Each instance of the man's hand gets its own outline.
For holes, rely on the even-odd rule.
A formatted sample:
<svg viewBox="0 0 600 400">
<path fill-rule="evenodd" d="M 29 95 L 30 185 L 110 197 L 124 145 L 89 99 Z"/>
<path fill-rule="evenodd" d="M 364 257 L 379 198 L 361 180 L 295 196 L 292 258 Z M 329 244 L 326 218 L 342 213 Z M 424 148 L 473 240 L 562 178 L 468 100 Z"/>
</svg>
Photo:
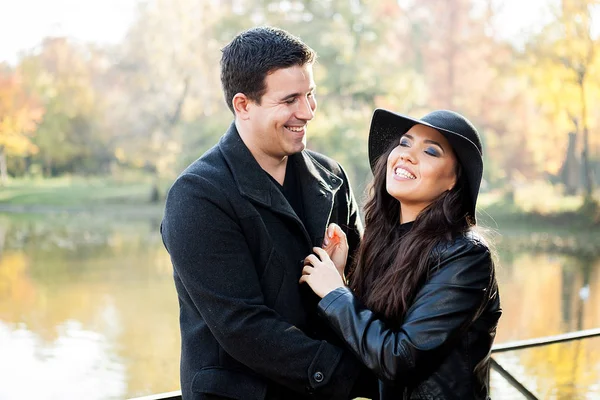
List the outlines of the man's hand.
<svg viewBox="0 0 600 400">
<path fill-rule="evenodd" d="M 328 226 L 323 243 L 323 248 L 335 266 L 335 267 L 345 283 L 345 277 L 344 272 L 347 260 L 349 248 L 346 235 L 341 228 L 341 227 L 334 223 L 332 223 Z"/>
</svg>

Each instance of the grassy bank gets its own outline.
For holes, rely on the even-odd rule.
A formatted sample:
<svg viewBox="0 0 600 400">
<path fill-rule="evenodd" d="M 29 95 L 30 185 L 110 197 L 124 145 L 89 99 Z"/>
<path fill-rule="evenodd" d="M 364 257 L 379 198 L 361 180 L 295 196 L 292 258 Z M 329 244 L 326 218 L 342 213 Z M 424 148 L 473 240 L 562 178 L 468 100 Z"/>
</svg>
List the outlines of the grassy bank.
<svg viewBox="0 0 600 400">
<path fill-rule="evenodd" d="M 145 176 L 131 176 L 117 178 L 94 178 L 68 177 L 39 180 L 13 180 L 6 186 L 0 188 L 0 212 L 11 213 L 24 212 L 28 213 L 57 211 L 62 212 L 89 210 L 112 214 L 121 212 L 148 215 L 161 215 L 164 202 L 151 203 L 152 178 Z M 563 196 L 559 189 L 545 183 L 533 183 L 517 187 L 509 199 L 504 191 L 492 191 L 480 194 L 478 220 L 480 224 L 495 230 L 521 232 L 551 232 L 555 235 L 579 233 L 600 233 L 600 223 L 597 212 L 582 210 L 583 202 L 581 196 Z M 163 195 L 170 182 L 163 182 Z"/>
<path fill-rule="evenodd" d="M 152 182 L 150 178 L 144 177 L 124 179 L 69 177 L 34 180 L 12 180 L 6 185 L 0 188 L 0 212 L 9 213 L 50 213 L 73 212 L 90 212 L 106 214 L 124 214 L 133 216 L 156 215 L 162 214 L 163 204 L 162 200 L 156 203 L 150 202 L 152 187 Z"/>
<path fill-rule="evenodd" d="M 600 231 L 600 215 L 597 207 L 589 204 L 585 205 L 582 196 L 564 196 L 560 187 L 555 187 L 543 182 L 522 185 L 508 195 L 503 191 L 497 190 L 481 194 L 478 204 L 479 211 L 478 220 L 486 226 L 494 227 L 496 225 L 501 228 L 523 228 L 545 230 L 576 230 Z"/>
<path fill-rule="evenodd" d="M 11 180 L 6 186 L 0 187 L 0 209 L 6 211 L 24 209 L 78 209 L 101 208 L 105 209 L 116 208 L 162 208 L 163 200 L 151 204 L 152 178 L 140 174 L 117 178 L 93 177 L 89 178 L 79 177 L 67 177 L 32 180 Z M 515 189 L 511 198 L 507 198 L 506 192 L 498 190 L 481 193 L 478 204 L 478 217 L 480 222 L 487 226 L 495 227 L 518 226 L 534 226 L 544 229 L 569 228 L 600 229 L 599 221 L 594 221 L 592 216 L 582 212 L 582 196 L 563 196 L 560 189 L 543 182 L 524 185 Z M 161 182 L 162 196 L 171 182 Z"/>
<path fill-rule="evenodd" d="M 479 202 L 478 223 L 482 226 L 489 228 L 498 247 L 514 250 L 534 250 L 551 253 L 569 254 L 574 256 L 595 258 L 600 256 L 600 210 L 597 203 L 584 204 L 582 196 L 564 196 L 559 188 L 542 183 L 518 187 L 510 197 L 499 191 L 482 194 Z"/>
</svg>

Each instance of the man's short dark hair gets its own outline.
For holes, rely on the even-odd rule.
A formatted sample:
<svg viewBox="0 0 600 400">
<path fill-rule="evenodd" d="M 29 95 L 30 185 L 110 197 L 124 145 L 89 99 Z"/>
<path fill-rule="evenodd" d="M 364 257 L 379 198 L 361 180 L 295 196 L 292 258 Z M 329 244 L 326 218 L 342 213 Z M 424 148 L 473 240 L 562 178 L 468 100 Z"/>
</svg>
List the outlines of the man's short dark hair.
<svg viewBox="0 0 600 400">
<path fill-rule="evenodd" d="M 272 27 L 257 27 L 245 31 L 239 34 L 228 44 L 222 49 L 221 66 L 221 81 L 226 103 L 231 110 L 235 114 L 232 103 L 233 96 L 238 93 L 243 93 L 251 100 L 259 104 L 266 89 L 265 79 L 268 74 L 276 70 L 291 67 L 296 65 L 303 66 L 309 63 L 313 63 L 316 58 L 316 53 L 298 38 L 281 29 Z"/>
</svg>

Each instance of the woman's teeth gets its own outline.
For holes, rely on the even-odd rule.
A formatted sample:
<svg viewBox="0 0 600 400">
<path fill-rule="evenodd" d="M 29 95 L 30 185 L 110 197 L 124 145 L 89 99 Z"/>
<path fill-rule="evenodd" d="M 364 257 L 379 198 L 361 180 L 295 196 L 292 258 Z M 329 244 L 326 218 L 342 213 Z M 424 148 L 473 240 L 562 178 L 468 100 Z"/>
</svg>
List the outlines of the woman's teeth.
<svg viewBox="0 0 600 400">
<path fill-rule="evenodd" d="M 416 176 L 410 173 L 404 169 L 402 168 L 396 168 L 394 172 L 395 172 L 395 174 L 401 177 L 409 179 L 416 179 Z"/>
</svg>

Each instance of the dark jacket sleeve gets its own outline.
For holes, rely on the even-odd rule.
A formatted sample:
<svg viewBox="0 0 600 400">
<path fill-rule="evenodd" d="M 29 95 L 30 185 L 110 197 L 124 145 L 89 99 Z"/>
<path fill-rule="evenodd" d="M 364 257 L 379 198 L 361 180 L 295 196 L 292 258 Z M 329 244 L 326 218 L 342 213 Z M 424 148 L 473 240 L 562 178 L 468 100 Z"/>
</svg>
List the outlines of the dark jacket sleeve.
<svg viewBox="0 0 600 400">
<path fill-rule="evenodd" d="M 251 253 L 232 206 L 219 188 L 197 175 L 187 174 L 179 178 L 169 192 L 162 227 L 163 241 L 171 257 L 175 271 L 192 301 L 218 342 L 227 353 L 259 374 L 299 392 L 314 392 L 326 398 L 347 398 L 354 379 L 359 372 L 360 364 L 348 353 L 324 341 L 313 340 L 297 328 L 284 320 L 275 311 L 264 304 L 263 296 Z"/>
<path fill-rule="evenodd" d="M 492 261 L 487 247 L 481 243 L 465 242 L 460 246 L 452 248 L 442 256 L 441 265 L 418 292 L 399 329 L 393 331 L 380 319 L 357 299 L 348 288 L 338 288 L 323 298 L 319 304 L 319 314 L 325 318 L 358 358 L 382 380 L 393 382 L 405 379 L 425 367 L 442 352 L 452 346 L 473 320 L 484 301 L 491 276 Z"/>
</svg>

